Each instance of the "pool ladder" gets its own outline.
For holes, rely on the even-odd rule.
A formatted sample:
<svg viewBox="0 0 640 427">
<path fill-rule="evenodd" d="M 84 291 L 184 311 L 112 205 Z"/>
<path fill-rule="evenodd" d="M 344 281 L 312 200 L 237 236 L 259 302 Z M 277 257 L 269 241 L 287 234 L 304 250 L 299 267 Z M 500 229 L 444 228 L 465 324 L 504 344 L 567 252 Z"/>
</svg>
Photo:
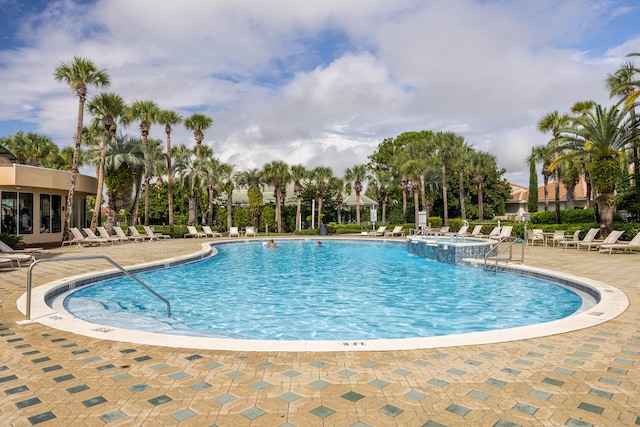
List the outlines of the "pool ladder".
<svg viewBox="0 0 640 427">
<path fill-rule="evenodd" d="M 500 260 L 501 261 L 505 261 L 509 263 L 513 262 L 517 262 L 524 263 L 524 250 L 526 245 L 526 241 L 520 238 L 516 238 L 509 242 L 508 245 L 500 249 L 500 243 L 504 243 L 504 240 L 500 240 L 497 244 L 484 255 L 484 270 L 488 269 L 488 261 L 495 261 L 495 270 L 497 273 Z M 513 246 L 520 243 L 521 247 L 521 255 L 519 260 L 513 258 Z M 507 252 L 508 250 L 508 257 L 501 257 Z"/>
<path fill-rule="evenodd" d="M 162 296 L 146 284 L 134 276 L 132 273 L 125 269 L 109 257 L 102 255 L 90 255 L 88 256 L 82 256 L 58 258 L 53 259 L 51 258 L 35 260 L 29 267 L 28 271 L 27 280 L 26 305 L 25 314 L 27 320 L 31 320 L 31 305 L 32 283 L 32 273 L 35 266 L 40 263 L 45 262 L 73 261 L 93 259 L 103 259 L 107 261 L 119 270 L 125 275 L 129 277 L 146 289 L 155 296 L 166 304 L 167 311 L 167 315 L 171 316 L 171 307 L 169 301 Z"/>
</svg>

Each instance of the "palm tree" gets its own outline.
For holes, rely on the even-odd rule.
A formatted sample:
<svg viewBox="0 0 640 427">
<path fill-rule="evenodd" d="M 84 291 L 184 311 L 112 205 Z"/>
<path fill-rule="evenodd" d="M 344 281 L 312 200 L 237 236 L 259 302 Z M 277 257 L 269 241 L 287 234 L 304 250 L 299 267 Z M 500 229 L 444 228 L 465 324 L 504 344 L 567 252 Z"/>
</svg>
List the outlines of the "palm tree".
<svg viewBox="0 0 640 427">
<path fill-rule="evenodd" d="M 235 186 L 234 169 L 235 166 L 226 163 L 222 163 L 219 168 L 219 181 L 220 190 L 226 194 L 227 198 L 226 208 L 227 210 L 227 233 L 232 225 L 232 208 L 233 202 L 232 197 Z"/>
<path fill-rule="evenodd" d="M 150 182 L 152 177 L 158 177 L 156 184 L 160 186 L 162 182 L 161 177 L 165 171 L 166 165 L 166 161 L 164 152 L 162 148 L 162 140 L 160 139 L 149 138 L 142 151 L 144 159 L 143 168 L 143 174 L 145 177 L 145 199 L 144 212 L 145 220 L 148 224 L 149 212 L 149 206 Z"/>
<path fill-rule="evenodd" d="M 87 105 L 87 110 L 94 118 L 93 124 L 95 128 L 102 127 L 103 133 L 100 144 L 100 151 L 97 163 L 97 175 L 98 181 L 94 209 L 94 213 L 91 222 L 90 227 L 94 232 L 101 214 L 102 197 L 104 182 L 104 166 L 107 149 L 107 141 L 114 140 L 117 129 L 117 121 L 121 120 L 126 110 L 126 104 L 122 97 L 114 93 L 108 92 L 104 92 L 93 97 Z"/>
<path fill-rule="evenodd" d="M 526 159 L 528 163 L 542 164 L 543 187 L 544 193 L 544 210 L 548 211 L 549 207 L 548 190 L 548 185 L 549 179 L 552 173 L 550 167 L 553 160 L 553 147 L 548 144 L 533 146 L 530 156 Z"/>
<path fill-rule="evenodd" d="M 320 167 L 322 166 L 314 168 L 311 172 L 311 175 L 317 186 L 317 191 L 316 193 L 318 201 L 318 212 L 317 225 L 319 229 L 323 223 L 322 218 L 322 208 L 323 200 L 326 195 L 327 191 L 327 186 L 330 179 L 333 175 L 333 170 L 329 167 Z"/>
<path fill-rule="evenodd" d="M 336 193 L 337 220 L 338 224 L 342 224 L 342 208 L 344 201 L 343 191 L 350 189 L 345 183 L 343 179 L 334 176 L 330 178 L 329 184 L 329 188 Z"/>
<path fill-rule="evenodd" d="M 108 87 L 110 83 L 110 77 L 106 70 L 97 68 L 93 62 L 84 58 L 78 57 L 74 57 L 73 61 L 68 62 L 62 61 L 54 71 L 54 77 L 56 81 L 63 82 L 70 86 L 72 91 L 77 95 L 79 100 L 78 104 L 77 121 L 75 137 L 74 153 L 71 170 L 71 176 L 66 208 L 65 210 L 63 232 L 62 237 L 63 241 L 68 239 L 69 231 L 71 223 L 73 204 L 80 157 L 84 110 L 85 101 L 87 96 L 88 86 L 103 87 Z"/>
<path fill-rule="evenodd" d="M 201 187 L 206 188 L 208 195 L 208 200 L 206 212 L 206 225 L 213 225 L 213 209 L 216 192 L 219 188 L 220 172 L 222 164 L 220 160 L 212 155 L 202 158 L 202 176 L 203 182 Z"/>
<path fill-rule="evenodd" d="M 608 233 L 613 229 L 613 221 L 615 206 L 615 198 L 616 184 L 622 169 L 623 159 L 623 150 L 633 142 L 634 136 L 632 120 L 614 106 L 609 109 L 596 105 L 592 110 L 574 119 L 573 126 L 559 129 L 563 136 L 561 140 L 565 149 L 577 153 L 583 150 L 591 155 L 590 173 L 595 185 L 601 212 L 601 228 Z"/>
<path fill-rule="evenodd" d="M 276 201 L 275 212 L 277 230 L 277 234 L 282 232 L 281 215 L 281 204 L 282 206 L 281 195 L 282 187 L 287 185 L 286 184 L 290 181 L 291 177 L 289 165 L 283 161 L 276 160 L 263 166 L 262 173 L 263 181 L 274 186 L 274 192 Z"/>
<path fill-rule="evenodd" d="M 363 189 L 362 182 L 368 178 L 367 170 L 367 166 L 363 164 L 359 165 L 355 165 L 351 168 L 347 168 L 345 172 L 345 180 L 352 184 L 356 195 L 356 222 L 360 225 L 360 196 Z"/>
<path fill-rule="evenodd" d="M 252 224 L 256 229 L 258 228 L 263 204 L 263 198 L 261 190 L 263 184 L 262 171 L 256 168 L 252 168 L 238 173 L 235 178 L 238 185 L 247 189 L 247 194 L 249 201 L 249 207 Z"/>
<path fill-rule="evenodd" d="M 200 177 L 200 169 L 198 164 L 199 160 L 195 158 L 194 152 L 183 145 L 179 145 L 172 150 L 175 158 L 174 170 L 180 186 L 188 192 L 188 201 L 189 205 L 188 214 L 188 225 L 195 225 L 197 221 L 196 209 L 197 205 L 196 192 L 197 188 L 201 182 Z"/>
<path fill-rule="evenodd" d="M 388 197 L 388 193 L 387 189 L 392 183 L 391 175 L 389 171 L 381 170 L 375 170 L 375 184 L 377 185 L 378 193 L 377 200 L 382 213 L 381 217 L 382 221 L 382 224 L 386 224 L 386 212 Z"/>
<path fill-rule="evenodd" d="M 470 158 L 469 169 L 469 173 L 471 174 L 473 182 L 478 194 L 478 213 L 480 222 L 484 220 L 483 205 L 484 182 L 487 172 L 496 169 L 496 161 L 494 156 L 487 152 L 479 151 L 474 151 Z"/>
<path fill-rule="evenodd" d="M 610 98 L 616 97 L 620 98 L 619 104 L 625 104 L 625 110 L 628 110 L 631 118 L 634 137 L 631 145 L 634 168 L 634 178 L 636 202 L 640 202 L 640 162 L 638 134 L 637 129 L 636 101 L 640 93 L 640 69 L 632 62 L 624 62 L 616 72 L 608 75 L 606 82 L 607 86 L 610 90 Z"/>
<path fill-rule="evenodd" d="M 421 176 L 424 176 L 424 172 L 427 167 L 424 162 L 417 160 L 410 160 L 402 165 L 402 174 L 407 177 L 411 184 L 413 190 L 414 206 L 414 217 L 416 230 L 420 226 L 419 221 L 419 194 L 420 186 L 418 185 Z"/>
<path fill-rule="evenodd" d="M 141 142 L 139 138 L 129 137 L 119 137 L 108 141 L 105 159 L 105 184 L 107 189 L 108 201 L 108 207 L 107 230 L 111 233 L 117 224 L 117 215 L 120 210 L 129 208 L 131 204 L 131 196 L 136 177 L 136 171 L 142 166 L 144 157 L 141 147 Z"/>
<path fill-rule="evenodd" d="M 433 139 L 434 146 L 436 151 L 435 154 L 440 163 L 441 175 L 442 196 L 443 200 L 443 225 L 448 227 L 448 207 L 446 175 L 446 170 L 447 164 L 452 163 L 456 160 L 456 157 L 462 154 L 461 148 L 464 144 L 464 138 L 461 137 L 452 132 L 437 132 Z"/>
<path fill-rule="evenodd" d="M 567 126 L 571 120 L 570 116 L 566 114 L 561 114 L 556 110 L 544 116 L 538 123 L 538 130 L 543 133 L 552 132 L 552 138 L 549 143 L 555 148 L 555 158 L 559 158 L 558 145 L 559 145 L 560 129 Z M 560 180 L 561 172 L 560 167 L 555 167 L 554 170 L 555 192 L 555 203 L 556 223 L 560 224 Z"/>
<path fill-rule="evenodd" d="M 204 131 L 210 127 L 213 123 L 213 120 L 209 117 L 203 114 L 195 113 L 185 119 L 185 127 L 193 132 L 196 143 L 196 149 L 195 154 L 198 159 L 200 158 L 201 145 L 204 138 Z"/>
<path fill-rule="evenodd" d="M 295 165 L 291 167 L 291 177 L 294 182 L 294 194 L 296 197 L 297 202 L 296 219 L 296 223 L 295 230 L 297 231 L 301 230 L 301 210 L 303 190 L 302 181 L 309 176 L 309 172 L 304 166 L 300 165 Z"/>
<path fill-rule="evenodd" d="M 152 124 L 156 122 L 156 117 L 160 110 L 159 106 L 154 101 L 148 100 L 137 100 L 133 102 L 128 110 L 127 118 L 127 122 L 131 122 L 136 120 L 140 121 L 141 142 L 143 153 L 146 149 L 150 129 Z M 137 179 L 136 192 L 131 219 L 132 225 L 135 225 L 138 216 L 139 196 L 141 186 L 142 174 Z M 150 177 L 144 173 L 145 184 L 145 188 L 149 187 Z M 149 225 L 148 209 L 145 209 L 146 213 L 144 219 L 144 225 Z M 149 205 L 149 192 L 145 191 L 145 206 Z"/>
<path fill-rule="evenodd" d="M 166 151 L 167 173 L 168 212 L 169 224 L 170 233 L 174 231 L 174 218 L 173 195 L 172 163 L 171 148 L 171 137 L 172 127 L 182 122 L 182 117 L 174 111 L 170 110 L 160 110 L 156 116 L 157 122 L 165 126 L 166 140 Z"/>
</svg>

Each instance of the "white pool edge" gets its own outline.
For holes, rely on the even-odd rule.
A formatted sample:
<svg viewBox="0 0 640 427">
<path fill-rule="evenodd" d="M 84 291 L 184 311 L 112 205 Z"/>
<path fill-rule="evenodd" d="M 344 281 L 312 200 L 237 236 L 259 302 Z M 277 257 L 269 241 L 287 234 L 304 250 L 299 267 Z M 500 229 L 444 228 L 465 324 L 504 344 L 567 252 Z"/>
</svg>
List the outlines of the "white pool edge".
<svg viewBox="0 0 640 427">
<path fill-rule="evenodd" d="M 562 319 L 539 324 L 499 330 L 429 337 L 377 340 L 347 341 L 310 341 L 250 340 L 172 335 L 131 330 L 108 326 L 103 326 L 87 322 L 73 316 L 61 308 L 63 304 L 57 304 L 55 309 L 46 304 L 46 296 L 55 289 L 85 279 L 99 277 L 114 271 L 112 270 L 83 274 L 54 281 L 37 287 L 32 290 L 31 312 L 31 321 L 53 328 L 89 337 L 107 340 L 157 346 L 208 350 L 269 352 L 278 351 L 307 352 L 368 351 L 405 350 L 489 344 L 534 338 L 565 333 L 598 325 L 616 317 L 625 311 L 629 304 L 627 297 L 621 290 L 598 281 L 564 273 L 521 265 L 510 264 L 509 269 L 516 271 L 549 275 L 559 279 L 579 284 L 595 291 L 600 295 L 600 301 L 592 307 Z M 202 245 L 202 249 L 198 253 L 128 267 L 129 270 L 147 267 L 167 266 L 185 260 L 200 259 L 212 250 L 211 244 L 217 242 L 207 242 Z M 16 302 L 18 308 L 22 313 L 26 313 L 26 292 Z M 378 242 L 384 239 L 370 239 Z"/>
</svg>

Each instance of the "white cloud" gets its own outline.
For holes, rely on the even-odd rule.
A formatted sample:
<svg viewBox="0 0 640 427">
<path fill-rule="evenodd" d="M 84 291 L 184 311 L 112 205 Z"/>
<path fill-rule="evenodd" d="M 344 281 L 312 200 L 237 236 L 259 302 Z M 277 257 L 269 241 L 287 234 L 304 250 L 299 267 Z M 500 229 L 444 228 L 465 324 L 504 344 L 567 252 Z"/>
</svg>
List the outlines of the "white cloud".
<svg viewBox="0 0 640 427">
<path fill-rule="evenodd" d="M 59 61 L 83 55 L 109 71 L 113 82 L 109 90 L 121 94 L 126 100 L 153 99 L 162 107 L 175 109 L 185 116 L 195 111 L 210 115 L 215 121 L 204 137 L 216 155 L 243 170 L 276 159 L 313 166 L 330 165 L 338 175 L 351 165 L 365 162 L 381 140 L 412 130 L 452 130 L 464 136 L 473 146 L 493 152 L 510 178 L 526 185 L 528 170 L 523 162 L 531 147 L 549 139 L 535 130 L 537 120 L 551 110 L 567 111 L 575 101 L 591 99 L 608 104 L 608 94 L 603 82 L 607 73 L 615 70 L 628 52 L 640 50 L 640 40 L 632 35 L 600 52 L 582 43 L 594 34 L 604 34 L 616 17 L 635 12 L 621 4 L 586 0 L 494 1 L 342 0 L 310 1 L 272 0 L 268 2 L 184 0 L 180 2 L 105 0 L 83 6 L 64 0 L 50 3 L 46 13 L 25 20 L 19 35 L 28 47 L 0 51 L 0 79 L 3 83 L 3 101 L 0 105 L 0 121 L 21 120 L 56 139 L 61 146 L 71 144 L 78 98 L 51 76 Z M 174 132 L 173 144 L 194 144 L 192 134 L 179 126 Z M 154 125 L 151 136 L 165 138 L 162 128 Z M 90 88 L 90 97 L 99 91 Z"/>
</svg>

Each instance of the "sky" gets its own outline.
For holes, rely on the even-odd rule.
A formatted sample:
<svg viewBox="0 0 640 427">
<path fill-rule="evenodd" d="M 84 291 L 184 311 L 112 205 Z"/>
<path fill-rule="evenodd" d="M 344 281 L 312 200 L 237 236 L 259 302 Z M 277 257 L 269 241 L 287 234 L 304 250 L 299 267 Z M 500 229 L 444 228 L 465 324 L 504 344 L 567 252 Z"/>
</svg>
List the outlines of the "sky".
<svg viewBox="0 0 640 427">
<path fill-rule="evenodd" d="M 326 0 L 187 0 L 162 2 L 153 0 L 0 0 L 0 138 L 20 130 L 48 135 L 61 147 L 73 145 L 78 101 L 68 86 L 53 79 L 54 68 L 76 56 L 87 58 L 109 73 L 112 85 L 106 90 L 119 94 L 128 102 L 151 99 L 164 109 L 173 109 L 185 117 L 198 112 L 214 119 L 203 140 L 220 160 L 235 165 L 237 171 L 258 168 L 275 159 L 312 168 L 329 165 L 338 177 L 351 166 L 365 163 L 381 141 L 408 131 L 452 131 L 464 137 L 470 146 L 494 154 L 508 181 L 527 186 L 529 172 L 525 160 L 532 146 L 548 142 L 551 136 L 537 132 L 537 121 L 551 111 L 567 112 L 576 101 L 592 100 L 607 106 L 613 104 L 604 80 L 627 60 L 627 54 L 640 51 L 640 0 Z M 179 125 L 172 134 L 172 144 L 196 145 L 192 133 Z M 165 139 L 163 127 L 153 125 L 150 137 Z M 137 136 L 140 129 L 133 124 L 122 131 Z M 90 88 L 89 99 L 103 89 Z"/>
</svg>

